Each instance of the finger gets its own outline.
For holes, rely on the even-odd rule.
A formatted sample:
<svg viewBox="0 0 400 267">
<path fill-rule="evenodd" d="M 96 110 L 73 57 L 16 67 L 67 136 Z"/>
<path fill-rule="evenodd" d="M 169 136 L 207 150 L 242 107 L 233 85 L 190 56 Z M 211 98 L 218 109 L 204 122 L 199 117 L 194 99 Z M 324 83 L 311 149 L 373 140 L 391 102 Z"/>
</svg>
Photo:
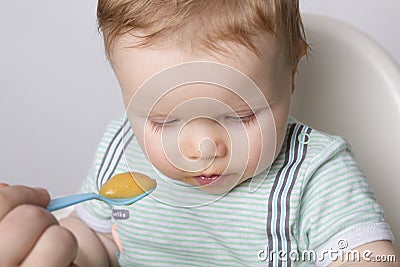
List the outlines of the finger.
<svg viewBox="0 0 400 267">
<path fill-rule="evenodd" d="M 0 259 L 0 266 L 17 266 L 29 253 L 43 232 L 51 225 L 58 224 L 57 220 L 46 210 L 38 206 L 24 204 L 17 207 L 7 214 L 0 223 L 0 234 L 1 238 L 0 247 L 1 254 L 4 255 Z"/>
<path fill-rule="evenodd" d="M 0 188 L 4 187 L 8 187 L 9 185 L 6 183 L 0 183 Z"/>
<path fill-rule="evenodd" d="M 77 241 L 71 232 L 70 233 L 67 229 L 57 225 L 52 225 L 44 232 L 31 252 L 26 259 L 22 262 L 21 267 L 41 266 L 44 267 L 64 267 L 77 266 L 72 263 L 77 255 L 78 245 Z"/>
<path fill-rule="evenodd" d="M 46 207 L 50 199 L 49 193 L 44 189 L 36 189 L 24 186 L 6 186 L 0 188 L 0 220 L 10 211 L 14 208 L 20 205 L 27 204 L 31 204 Z"/>
</svg>

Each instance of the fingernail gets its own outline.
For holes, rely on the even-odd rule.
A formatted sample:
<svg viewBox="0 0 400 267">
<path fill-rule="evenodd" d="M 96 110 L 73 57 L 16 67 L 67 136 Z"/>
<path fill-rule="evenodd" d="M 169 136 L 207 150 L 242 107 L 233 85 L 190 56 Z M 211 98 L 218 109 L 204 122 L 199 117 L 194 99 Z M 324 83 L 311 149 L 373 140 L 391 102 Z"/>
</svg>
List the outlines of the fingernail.
<svg viewBox="0 0 400 267">
<path fill-rule="evenodd" d="M 47 190 L 47 189 L 39 187 L 37 187 L 34 189 L 42 193 L 43 194 L 49 195 L 47 194 L 49 194 Z"/>
<path fill-rule="evenodd" d="M 10 185 L 6 183 L 0 183 L 0 188 L 4 187 L 8 187 Z"/>
</svg>

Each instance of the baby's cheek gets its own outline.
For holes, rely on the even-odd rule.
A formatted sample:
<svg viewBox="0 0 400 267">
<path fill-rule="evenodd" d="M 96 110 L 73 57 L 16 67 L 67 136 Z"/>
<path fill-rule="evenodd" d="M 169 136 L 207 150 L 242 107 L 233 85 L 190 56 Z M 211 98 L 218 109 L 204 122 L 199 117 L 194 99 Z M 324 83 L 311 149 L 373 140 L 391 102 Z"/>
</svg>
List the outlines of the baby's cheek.
<svg viewBox="0 0 400 267">
<path fill-rule="evenodd" d="M 171 164 L 166 157 L 161 142 L 158 140 L 153 138 L 153 139 L 148 138 L 147 140 L 146 138 L 146 154 L 149 160 L 152 164 L 154 166 L 165 175 L 172 178 L 177 177 L 178 173 L 177 169 L 172 165 Z"/>
<path fill-rule="evenodd" d="M 275 137 L 273 133 L 269 133 L 267 130 L 261 131 L 259 127 L 255 127 L 250 131 L 248 132 L 249 144 L 249 149 L 248 153 L 249 157 L 248 162 L 245 173 L 245 177 L 251 177 L 256 175 L 265 170 L 269 166 L 270 166 L 275 158 Z"/>
<path fill-rule="evenodd" d="M 164 166 L 167 161 L 162 150 L 163 149 L 158 149 L 159 145 L 157 144 L 153 145 L 149 145 L 147 149 L 147 155 L 151 163 L 157 168 L 164 167 Z"/>
<path fill-rule="evenodd" d="M 148 158 L 151 162 L 156 161 L 158 161 L 158 159 L 163 152 L 160 139 L 158 138 L 153 134 L 145 134 L 144 139 L 144 143 L 142 147 L 143 147 Z"/>
</svg>

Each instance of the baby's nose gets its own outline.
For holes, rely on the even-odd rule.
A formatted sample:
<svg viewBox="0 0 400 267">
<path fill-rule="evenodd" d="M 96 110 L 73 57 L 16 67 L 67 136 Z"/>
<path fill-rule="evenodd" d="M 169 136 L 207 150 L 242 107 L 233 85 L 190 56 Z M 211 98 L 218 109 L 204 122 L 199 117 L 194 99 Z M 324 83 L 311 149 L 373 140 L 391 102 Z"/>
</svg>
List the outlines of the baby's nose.
<svg viewBox="0 0 400 267">
<path fill-rule="evenodd" d="M 229 139 L 226 130 L 217 122 L 209 119 L 199 118 L 191 121 L 184 126 L 179 136 L 179 146 L 180 150 L 185 157 L 191 160 L 204 159 L 209 159 L 217 157 L 222 157 L 226 156 L 229 150 Z"/>
</svg>

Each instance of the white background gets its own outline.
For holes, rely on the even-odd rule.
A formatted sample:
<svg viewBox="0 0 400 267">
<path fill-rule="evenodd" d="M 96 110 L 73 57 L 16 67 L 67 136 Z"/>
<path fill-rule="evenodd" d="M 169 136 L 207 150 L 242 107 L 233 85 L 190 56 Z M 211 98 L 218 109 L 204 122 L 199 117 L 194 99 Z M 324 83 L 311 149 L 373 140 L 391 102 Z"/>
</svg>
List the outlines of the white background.
<svg viewBox="0 0 400 267">
<path fill-rule="evenodd" d="M 105 58 L 102 46 L 102 41 L 97 31 L 95 14 L 96 8 L 96 0 L 81 0 L 59 1 L 44 0 L 26 1 L 20 0 L 4 1 L 0 2 L 0 130 L 0 182 L 7 182 L 11 184 L 24 184 L 48 188 L 52 195 L 64 195 L 76 192 L 81 181 L 86 175 L 98 142 L 107 123 L 112 119 L 122 114 L 123 110 L 119 87 Z M 303 12 L 316 13 L 338 18 L 356 26 L 366 32 L 380 43 L 400 63 L 400 31 L 399 0 L 300 0 Z"/>
</svg>

